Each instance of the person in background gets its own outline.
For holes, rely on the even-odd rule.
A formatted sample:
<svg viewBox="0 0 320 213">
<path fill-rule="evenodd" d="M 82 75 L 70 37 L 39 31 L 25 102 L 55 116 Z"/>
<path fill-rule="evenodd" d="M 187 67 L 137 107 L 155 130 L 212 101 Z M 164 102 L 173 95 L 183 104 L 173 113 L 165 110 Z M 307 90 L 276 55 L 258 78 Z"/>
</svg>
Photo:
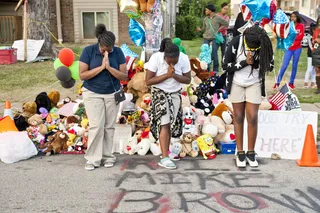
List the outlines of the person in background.
<svg viewBox="0 0 320 213">
<path fill-rule="evenodd" d="M 317 26 L 313 33 L 312 41 L 313 45 L 313 51 L 315 52 L 319 52 L 315 50 L 318 49 L 320 44 L 320 16 L 317 21 Z M 316 79 L 317 89 L 316 94 L 320 94 L 320 62 L 318 65 L 318 62 L 312 61 L 312 64 L 316 64 L 314 66 L 316 73 Z"/>
<path fill-rule="evenodd" d="M 179 38 L 174 38 L 173 41 L 173 43 L 177 45 L 179 48 L 180 52 L 184 53 L 185 54 L 186 54 L 186 50 L 185 49 L 181 44 L 181 39 Z"/>
<path fill-rule="evenodd" d="M 209 45 L 211 41 L 212 43 L 212 51 L 211 58 L 213 61 L 213 69 L 215 73 L 218 73 L 219 71 L 218 50 L 218 46 L 215 40 L 215 33 L 218 33 L 221 26 L 228 27 L 229 23 L 228 21 L 215 14 L 216 9 L 215 9 L 214 5 L 210 4 L 208 5 L 207 5 L 205 9 L 205 13 L 206 17 L 203 19 L 202 28 L 197 27 L 197 31 L 201 31 L 203 35 L 204 43 Z M 209 72 L 210 71 L 210 67 L 208 67 Z"/>
<path fill-rule="evenodd" d="M 119 107 L 116 103 L 114 93 L 121 89 L 120 80 L 127 80 L 127 72 L 125 56 L 120 48 L 114 46 L 116 39 L 115 35 L 111 31 L 107 31 L 105 24 L 98 24 L 95 30 L 95 34 L 98 41 L 97 43 L 84 48 L 80 57 L 80 79 L 84 81 L 82 91 L 83 98 L 89 122 L 88 147 L 85 156 L 86 161 L 85 170 L 93 170 L 101 165 L 108 168 L 113 166 L 117 158 L 112 153 L 115 125 Z"/>
<path fill-rule="evenodd" d="M 221 50 L 221 58 L 223 58 L 225 51 L 226 47 L 227 35 L 227 31 L 228 27 L 222 26 L 219 29 L 219 33 L 220 31 L 224 38 L 224 43 L 220 44 L 218 47 L 219 48 L 220 46 Z M 221 4 L 221 11 L 216 14 L 222 17 L 222 18 L 229 22 L 229 18 L 230 19 L 228 15 L 227 15 L 229 8 L 228 3 L 225 2 Z"/>
<path fill-rule="evenodd" d="M 265 30 L 256 25 L 246 29 L 242 35 L 234 37 L 227 48 L 223 65 L 223 69 L 227 75 L 226 83 L 228 95 L 233 107 L 234 117 L 234 125 L 237 149 L 238 150 L 236 160 L 237 167 L 246 167 L 247 161 L 251 167 L 257 167 L 258 163 L 256 159 L 255 146 L 258 128 L 258 111 L 262 100 L 262 96 L 266 96 L 265 87 L 265 74 L 273 69 L 274 65 L 272 44 Z M 248 140 L 248 150 L 246 154 L 243 145 L 244 123 L 246 117 L 248 128 L 247 127 Z"/>
<path fill-rule="evenodd" d="M 158 164 L 162 167 L 169 169 L 175 169 L 176 165 L 171 161 L 175 159 L 170 158 L 168 154 L 171 137 L 180 137 L 182 133 L 182 115 L 181 106 L 182 102 L 181 95 L 181 84 L 189 84 L 191 80 L 191 69 L 188 56 L 180 52 L 178 46 L 174 44 L 171 40 L 166 38 L 162 40 L 159 52 L 153 54 L 150 59 L 145 65 L 144 67 L 146 71 L 146 82 L 147 86 L 151 86 L 151 94 L 152 96 L 150 114 L 150 130 L 156 140 L 159 139 L 162 154 L 162 158 Z"/>
<path fill-rule="evenodd" d="M 307 61 L 308 63 L 306 73 L 305 72 L 304 88 L 308 88 L 309 81 L 311 76 L 311 83 L 310 87 L 312 88 L 316 88 L 316 73 L 314 68 L 312 65 L 312 51 L 313 49 L 312 38 L 308 38 L 308 46 L 307 57 L 308 55 Z M 312 35 L 316 27 L 316 24 L 312 23 L 310 25 L 310 31 Z"/>
<path fill-rule="evenodd" d="M 320 5 L 318 5 L 317 12 L 318 18 L 320 18 Z"/>
<path fill-rule="evenodd" d="M 298 33 L 295 40 L 289 49 L 285 52 L 282 66 L 279 72 L 276 83 L 274 85 L 273 89 L 278 89 L 279 86 L 285 72 L 288 66 L 291 59 L 292 58 L 293 58 L 292 67 L 291 78 L 290 76 L 289 86 L 291 89 L 295 89 L 294 82 L 296 75 L 298 67 L 298 64 L 302 50 L 301 42 L 304 36 L 304 24 L 301 23 L 301 19 L 300 15 L 298 11 L 294 11 L 291 15 L 291 21 L 293 21 L 295 26 L 295 29 Z"/>
</svg>

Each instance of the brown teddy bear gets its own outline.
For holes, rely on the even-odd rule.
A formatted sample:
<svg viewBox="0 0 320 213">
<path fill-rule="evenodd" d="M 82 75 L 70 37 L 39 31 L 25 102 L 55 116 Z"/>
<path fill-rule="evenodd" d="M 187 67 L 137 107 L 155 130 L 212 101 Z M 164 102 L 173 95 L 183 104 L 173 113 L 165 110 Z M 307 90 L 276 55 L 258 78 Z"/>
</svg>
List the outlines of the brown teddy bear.
<svg viewBox="0 0 320 213">
<path fill-rule="evenodd" d="M 141 12 L 147 12 L 147 0 L 139 0 L 139 3 Z"/>
<path fill-rule="evenodd" d="M 202 63 L 199 59 L 195 58 L 191 58 L 190 61 L 191 70 L 196 73 L 196 75 L 201 81 L 205 81 L 210 77 L 210 73 L 204 69 L 203 68 Z"/>
<path fill-rule="evenodd" d="M 48 142 L 47 147 L 47 149 L 45 151 L 46 155 L 57 154 L 61 152 L 62 151 L 67 151 L 68 147 L 67 145 L 68 135 L 62 131 L 57 131 L 55 135 L 54 136 L 54 140 L 52 142 Z"/>
<path fill-rule="evenodd" d="M 127 92 L 130 93 L 132 93 L 135 98 L 137 98 L 136 103 L 136 107 L 137 105 L 138 107 L 143 100 L 144 93 L 145 94 L 149 92 L 149 88 L 147 86 L 145 82 L 145 72 L 138 72 L 140 73 L 136 73 L 128 83 L 127 89 L 128 88 Z"/>
<path fill-rule="evenodd" d="M 225 123 L 226 124 L 232 124 L 233 120 L 233 112 L 231 108 L 227 106 L 224 102 L 222 102 L 218 104 L 212 112 L 211 115 L 213 116 L 217 116 L 221 118 Z"/>
<path fill-rule="evenodd" d="M 185 155 L 188 155 L 192 157 L 197 157 L 198 155 L 198 151 L 194 150 L 192 144 L 192 143 L 195 139 L 193 135 L 190 133 L 184 133 L 180 142 L 182 146 L 182 149 L 180 153 L 180 157 L 183 158 L 187 156 Z"/>
<path fill-rule="evenodd" d="M 40 133 L 42 135 L 46 135 L 47 133 L 47 128 L 43 123 L 43 121 L 41 115 L 37 114 L 34 115 L 28 119 L 29 127 L 27 130 L 29 130 L 29 131 L 33 129 L 34 130 L 36 129 L 38 133 Z"/>
<path fill-rule="evenodd" d="M 51 107 L 57 107 L 57 105 L 60 100 L 60 93 L 58 91 L 54 90 L 55 91 L 51 91 L 48 95 L 49 98 L 51 102 Z"/>
<path fill-rule="evenodd" d="M 26 130 L 29 125 L 27 121 L 31 117 L 35 114 L 36 114 L 37 110 L 37 104 L 34 102 L 26 102 L 22 104 L 22 112 L 19 111 L 15 112 L 14 116 L 14 120 L 15 124 L 19 131 L 23 131 Z"/>
</svg>

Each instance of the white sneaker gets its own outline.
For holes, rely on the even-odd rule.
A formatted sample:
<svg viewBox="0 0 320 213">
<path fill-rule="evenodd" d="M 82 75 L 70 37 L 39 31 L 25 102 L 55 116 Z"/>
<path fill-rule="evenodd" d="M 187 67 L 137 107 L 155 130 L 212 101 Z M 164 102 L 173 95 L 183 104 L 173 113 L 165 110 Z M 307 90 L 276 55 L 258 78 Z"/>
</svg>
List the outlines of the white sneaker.
<svg viewBox="0 0 320 213">
<path fill-rule="evenodd" d="M 104 165 L 105 168 L 110 168 L 114 166 L 114 163 L 110 162 L 105 162 Z"/>
<path fill-rule="evenodd" d="M 85 168 L 87 171 L 91 171 L 95 169 L 95 168 L 94 164 L 88 161 L 87 162 L 85 166 Z"/>
<path fill-rule="evenodd" d="M 246 154 L 246 161 L 249 163 L 250 167 L 258 167 L 258 163 L 256 159 L 256 153 L 253 151 L 248 151 Z"/>
<path fill-rule="evenodd" d="M 245 152 L 238 152 L 237 155 L 236 159 L 236 163 L 237 167 L 241 168 L 245 168 L 246 166 L 246 157 Z"/>
</svg>

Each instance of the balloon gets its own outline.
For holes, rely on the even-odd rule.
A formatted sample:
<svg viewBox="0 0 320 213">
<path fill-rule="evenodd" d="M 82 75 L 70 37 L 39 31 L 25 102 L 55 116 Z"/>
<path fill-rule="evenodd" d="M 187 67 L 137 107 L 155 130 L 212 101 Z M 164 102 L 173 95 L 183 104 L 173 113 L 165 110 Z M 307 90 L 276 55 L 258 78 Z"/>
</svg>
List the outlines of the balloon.
<svg viewBox="0 0 320 213">
<path fill-rule="evenodd" d="M 121 14 L 122 13 L 124 13 L 128 15 L 129 14 L 134 16 L 138 16 L 138 5 L 136 1 L 130 0 L 118 0 L 118 2 Z"/>
<path fill-rule="evenodd" d="M 56 71 L 59 67 L 64 66 L 64 63 L 63 65 L 59 59 L 58 57 L 54 62 L 54 68 Z"/>
<path fill-rule="evenodd" d="M 79 61 L 75 61 L 69 68 L 71 72 L 71 75 L 74 80 L 76 80 L 80 79 L 79 72 L 79 68 L 80 64 L 79 66 Z"/>
<path fill-rule="evenodd" d="M 270 19 L 270 10 L 271 0 L 245 0 L 241 3 L 244 4 L 249 8 L 252 15 L 253 22 L 254 21 L 260 21 L 264 18 L 266 18 Z"/>
<path fill-rule="evenodd" d="M 133 19 L 130 19 L 129 28 L 128 26 L 129 35 L 131 39 L 134 43 L 134 44 L 138 46 L 142 46 L 145 42 L 145 32 L 144 28 L 140 23 Z"/>
<path fill-rule="evenodd" d="M 247 21 L 251 19 L 252 15 L 248 7 L 244 4 L 240 4 L 240 8 L 243 16 L 244 21 Z"/>
<path fill-rule="evenodd" d="M 56 75 L 57 79 L 59 79 L 61 81 L 69 81 L 71 78 L 71 73 L 68 67 L 63 66 L 59 67 L 56 71 Z"/>
<path fill-rule="evenodd" d="M 274 24 L 274 30 L 276 33 L 278 37 L 283 38 L 287 38 L 288 34 L 289 34 L 290 26 L 290 22 L 286 14 L 280 9 L 279 8 L 274 16 L 273 22 Z"/>
<path fill-rule="evenodd" d="M 126 58 L 126 56 L 128 56 L 132 57 L 137 58 L 140 56 L 132 51 L 131 50 L 128 46 L 127 44 L 124 44 L 120 47 Z"/>
<path fill-rule="evenodd" d="M 67 89 L 72 88 L 75 84 L 75 80 L 71 78 L 69 81 L 60 81 L 61 86 Z"/>
<path fill-rule="evenodd" d="M 291 21 L 290 24 L 290 28 L 288 37 L 284 39 L 283 44 L 284 42 L 284 47 L 286 50 L 291 47 L 291 46 L 295 40 L 297 35 L 297 33 L 295 29 L 295 26 L 293 21 Z"/>
<path fill-rule="evenodd" d="M 74 58 L 74 54 L 72 50 L 68 48 L 64 48 L 60 50 L 58 57 L 63 64 L 68 67 L 72 65 L 73 62 L 75 57 Z"/>
</svg>

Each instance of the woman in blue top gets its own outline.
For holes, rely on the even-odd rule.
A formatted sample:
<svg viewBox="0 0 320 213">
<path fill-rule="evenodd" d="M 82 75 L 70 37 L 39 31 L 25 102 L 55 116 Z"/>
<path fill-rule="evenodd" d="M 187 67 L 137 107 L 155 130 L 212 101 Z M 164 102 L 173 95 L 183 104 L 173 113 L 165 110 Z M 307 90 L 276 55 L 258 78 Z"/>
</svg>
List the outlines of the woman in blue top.
<svg viewBox="0 0 320 213">
<path fill-rule="evenodd" d="M 116 40 L 115 36 L 111 31 L 107 31 L 105 25 L 99 23 L 96 27 L 95 34 L 98 40 L 98 43 L 85 47 L 80 58 L 80 76 L 81 80 L 84 80 L 83 87 L 83 98 L 89 122 L 88 148 L 85 157 L 87 161 L 85 168 L 87 170 L 93 170 L 102 164 L 106 167 L 111 167 L 114 165 L 116 158 L 112 153 L 114 130 L 118 108 L 115 100 L 114 93 L 120 90 L 120 80 L 126 80 L 127 76 L 126 61 L 123 53 L 121 49 L 114 46 Z"/>
</svg>

